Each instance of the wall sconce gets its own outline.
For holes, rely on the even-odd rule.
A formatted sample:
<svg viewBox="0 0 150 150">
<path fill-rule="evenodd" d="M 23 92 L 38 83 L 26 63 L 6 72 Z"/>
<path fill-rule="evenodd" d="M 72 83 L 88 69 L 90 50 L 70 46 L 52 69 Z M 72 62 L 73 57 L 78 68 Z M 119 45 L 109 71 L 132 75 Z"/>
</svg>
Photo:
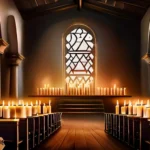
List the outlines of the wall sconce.
<svg viewBox="0 0 150 150">
<path fill-rule="evenodd" d="M 0 39 L 0 54 L 3 54 L 5 50 L 9 45 L 6 41 L 1 38 Z"/>
</svg>

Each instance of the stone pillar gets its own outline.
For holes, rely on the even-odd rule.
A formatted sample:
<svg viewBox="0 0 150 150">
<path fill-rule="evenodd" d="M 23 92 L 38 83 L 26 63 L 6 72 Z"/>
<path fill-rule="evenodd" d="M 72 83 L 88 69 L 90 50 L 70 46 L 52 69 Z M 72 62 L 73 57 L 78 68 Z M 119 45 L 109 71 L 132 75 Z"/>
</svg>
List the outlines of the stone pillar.
<svg viewBox="0 0 150 150">
<path fill-rule="evenodd" d="M 12 98 L 18 98 L 18 75 L 17 77 L 18 73 L 18 71 L 17 73 L 18 66 L 24 58 L 22 55 L 18 54 L 10 54 L 9 53 L 8 58 L 10 69 L 10 88 L 9 92 L 10 90 L 9 97 Z"/>
<path fill-rule="evenodd" d="M 0 100 L 1 98 L 1 63 L 2 55 L 8 46 L 8 43 L 2 39 L 0 37 Z"/>
</svg>

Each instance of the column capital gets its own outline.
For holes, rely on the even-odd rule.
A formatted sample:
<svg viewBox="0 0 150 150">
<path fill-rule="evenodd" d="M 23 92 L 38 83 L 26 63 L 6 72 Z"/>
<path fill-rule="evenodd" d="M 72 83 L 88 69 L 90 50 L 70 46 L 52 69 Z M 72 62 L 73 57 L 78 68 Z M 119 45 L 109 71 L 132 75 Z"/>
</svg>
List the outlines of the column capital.
<svg viewBox="0 0 150 150">
<path fill-rule="evenodd" d="M 18 66 L 21 62 L 21 61 L 25 59 L 26 58 L 22 55 L 18 53 L 14 54 L 10 53 L 8 54 L 7 55 L 8 60 L 9 64 L 9 65 Z"/>
<path fill-rule="evenodd" d="M 0 54 L 3 54 L 6 49 L 9 45 L 6 41 L 1 38 L 0 39 Z"/>
</svg>

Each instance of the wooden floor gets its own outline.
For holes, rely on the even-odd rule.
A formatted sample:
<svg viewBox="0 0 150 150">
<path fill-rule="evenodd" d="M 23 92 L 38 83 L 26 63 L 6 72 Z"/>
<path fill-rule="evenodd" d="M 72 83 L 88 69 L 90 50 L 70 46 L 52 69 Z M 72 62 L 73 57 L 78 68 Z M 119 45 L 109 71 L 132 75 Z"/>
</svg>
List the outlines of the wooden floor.
<svg viewBox="0 0 150 150">
<path fill-rule="evenodd" d="M 87 114 L 83 115 L 77 115 L 73 114 L 75 115 L 63 115 L 62 124 L 62 126 L 60 130 L 51 137 L 44 142 L 37 150 L 130 150 L 130 148 L 112 137 L 104 132 L 104 118 L 102 114 L 98 115 L 91 115 Z"/>
</svg>

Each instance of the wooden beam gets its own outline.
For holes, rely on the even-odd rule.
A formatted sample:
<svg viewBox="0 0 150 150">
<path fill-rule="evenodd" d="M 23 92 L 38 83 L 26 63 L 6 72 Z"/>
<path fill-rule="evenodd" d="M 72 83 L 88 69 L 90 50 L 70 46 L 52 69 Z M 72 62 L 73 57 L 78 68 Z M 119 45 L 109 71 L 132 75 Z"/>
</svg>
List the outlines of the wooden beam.
<svg viewBox="0 0 150 150">
<path fill-rule="evenodd" d="M 95 10 L 99 12 L 100 12 L 111 15 L 121 18 L 129 20 L 135 20 L 139 21 L 142 19 L 138 16 L 134 15 L 132 15 L 121 10 L 116 11 L 116 9 L 110 9 L 110 7 L 105 7 L 100 5 L 96 5 L 88 2 L 86 0 L 84 3 L 84 7 L 87 8 Z"/>
<path fill-rule="evenodd" d="M 68 3 L 62 3 L 62 1 L 60 5 L 52 4 L 54 5 L 50 4 L 50 5 L 48 4 L 42 7 L 38 7 L 31 10 L 25 11 L 21 11 L 21 13 L 23 17 L 25 20 L 32 19 L 34 17 L 40 16 L 46 14 L 55 12 L 62 11 L 74 8 L 77 8 L 77 5 L 76 4 L 72 2 Z"/>
</svg>

